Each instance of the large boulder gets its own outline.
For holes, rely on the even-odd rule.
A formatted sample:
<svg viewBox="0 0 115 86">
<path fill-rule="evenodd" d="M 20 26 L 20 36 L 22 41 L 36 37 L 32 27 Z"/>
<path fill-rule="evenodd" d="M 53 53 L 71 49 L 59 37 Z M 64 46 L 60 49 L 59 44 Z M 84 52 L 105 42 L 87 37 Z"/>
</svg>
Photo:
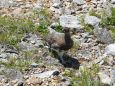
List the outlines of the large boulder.
<svg viewBox="0 0 115 86">
<path fill-rule="evenodd" d="M 75 28 L 81 28 L 82 27 L 80 23 L 80 18 L 77 16 L 67 15 L 63 15 L 61 16 L 60 17 L 60 25 L 64 27 Z"/>
<path fill-rule="evenodd" d="M 13 0 L 0 0 L 0 7 L 8 8 L 14 6 L 15 4 Z"/>
<path fill-rule="evenodd" d="M 97 25 L 99 25 L 99 24 L 101 20 L 98 18 L 94 16 L 89 16 L 87 15 L 84 20 L 86 25 L 87 24 L 94 26 Z"/>
<path fill-rule="evenodd" d="M 84 0 L 73 0 L 73 2 L 79 5 L 80 5 L 84 4 Z"/>
<path fill-rule="evenodd" d="M 115 4 L 115 0 L 111 0 L 111 3 Z"/>
<path fill-rule="evenodd" d="M 107 46 L 106 46 L 105 50 L 105 54 L 112 55 L 114 55 L 115 57 L 115 42 L 114 44 L 110 44 Z"/>
<path fill-rule="evenodd" d="M 100 78 L 101 83 L 107 86 L 110 86 L 112 81 L 110 77 L 106 74 L 102 72 L 99 72 L 98 74 Z"/>
<path fill-rule="evenodd" d="M 55 70 L 47 71 L 39 74 L 35 74 L 33 75 L 39 78 L 50 78 L 55 72 L 59 72 L 57 69 Z"/>
<path fill-rule="evenodd" d="M 113 43 L 113 40 L 111 35 L 109 31 L 108 32 L 106 28 L 95 28 L 94 30 L 94 34 L 97 38 L 97 41 L 102 43 L 109 44 Z"/>
</svg>

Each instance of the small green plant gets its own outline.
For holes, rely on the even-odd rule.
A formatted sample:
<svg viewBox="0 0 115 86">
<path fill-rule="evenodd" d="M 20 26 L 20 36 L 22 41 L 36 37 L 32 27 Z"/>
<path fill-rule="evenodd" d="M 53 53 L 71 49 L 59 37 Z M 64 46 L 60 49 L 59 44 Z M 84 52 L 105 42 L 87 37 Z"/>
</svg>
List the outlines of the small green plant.
<svg viewBox="0 0 115 86">
<path fill-rule="evenodd" d="M 115 28 L 111 28 L 112 36 L 113 39 L 115 39 Z"/>
<path fill-rule="evenodd" d="M 110 16 L 104 15 L 107 14 L 103 12 L 101 19 L 101 26 L 104 27 L 108 28 L 112 33 L 112 38 L 115 39 L 115 8 L 111 8 L 112 15 Z"/>
<path fill-rule="evenodd" d="M 81 75 L 79 77 L 78 76 L 76 80 L 77 82 L 76 84 L 74 81 L 73 86 L 101 86 L 100 81 L 100 80 L 96 75 L 97 72 L 98 74 L 98 69 L 95 65 L 93 68 L 92 66 L 92 69 L 85 68 L 81 70 L 80 71 Z"/>
<path fill-rule="evenodd" d="M 75 73 L 75 71 L 68 69 L 67 68 L 64 72 L 63 76 L 64 74 L 64 76 L 73 77 Z"/>
<path fill-rule="evenodd" d="M 36 18 L 37 16 L 39 18 L 38 23 L 39 21 L 39 25 L 36 26 L 38 32 L 39 32 L 41 36 L 46 36 L 48 33 L 48 28 L 47 30 L 48 27 L 51 23 L 52 14 L 49 10 L 45 8 L 41 8 L 40 10 L 34 10 L 34 14 Z"/>
<path fill-rule="evenodd" d="M 16 47 L 17 47 L 17 44 L 21 39 L 25 33 L 32 33 L 36 32 L 36 29 L 34 24 L 31 20 L 27 19 L 15 19 L 11 17 L 1 17 L 0 15 L 0 29 L 1 27 L 0 36 L 0 43 L 4 43 L 8 44 L 13 45 Z"/>
<path fill-rule="evenodd" d="M 74 42 L 73 46 L 70 50 L 70 53 L 71 51 L 72 55 L 76 55 L 75 54 L 78 49 L 79 47 L 80 49 L 80 45 L 79 42 L 75 41 Z"/>
<path fill-rule="evenodd" d="M 107 16 L 105 12 L 103 11 L 101 18 L 102 22 L 101 20 L 101 25 L 104 27 L 109 27 L 107 26 L 111 25 L 115 26 L 115 8 L 111 8 L 112 15 L 111 16 Z"/>
<path fill-rule="evenodd" d="M 85 24 L 84 20 L 84 16 L 81 16 L 81 20 L 79 21 L 81 21 L 81 25 L 85 26 L 84 27 L 84 30 L 87 32 L 92 32 L 94 28 L 93 27 L 92 25 L 86 24 Z"/>
<path fill-rule="evenodd" d="M 3 65 L 7 68 L 11 68 L 16 69 L 22 71 L 24 71 L 30 67 L 28 66 L 32 63 L 30 61 L 19 59 L 15 59 L 17 58 L 13 57 L 9 59 L 8 62 L 6 62 L 0 61 L 0 65 Z"/>
<path fill-rule="evenodd" d="M 99 18 L 101 18 L 101 15 L 95 10 L 93 9 L 89 11 L 89 15 L 91 16 L 95 16 Z"/>
<path fill-rule="evenodd" d="M 86 24 L 84 28 L 86 32 L 92 32 L 94 28 L 93 27 L 92 25 Z"/>
<path fill-rule="evenodd" d="M 94 64 L 91 68 L 83 67 L 85 68 L 80 69 L 80 74 L 76 76 L 75 74 L 76 72 L 72 70 L 65 70 L 64 75 L 65 76 L 70 77 L 72 80 L 72 86 L 101 86 L 100 80 L 97 73 L 98 73 L 100 69 L 99 66 Z"/>
<path fill-rule="evenodd" d="M 112 10 L 112 17 L 110 19 L 110 24 L 115 26 L 115 8 L 110 9 Z"/>
<path fill-rule="evenodd" d="M 60 24 L 60 22 L 56 27 L 55 25 L 55 30 L 58 32 L 62 32 L 63 28 Z"/>
<path fill-rule="evenodd" d="M 1 69 L 0 71 L 0 75 L 4 75 L 3 71 Z"/>
<path fill-rule="evenodd" d="M 38 63 L 42 63 L 43 60 L 40 58 L 42 58 L 43 52 L 39 52 L 36 48 L 35 50 L 27 51 L 23 51 L 22 56 L 24 57 L 21 59 L 26 59 L 26 60 L 31 62 L 32 61 Z M 42 51 L 46 52 L 45 51 L 45 50 L 41 50 Z M 38 49 L 40 50 L 40 48 Z"/>
</svg>

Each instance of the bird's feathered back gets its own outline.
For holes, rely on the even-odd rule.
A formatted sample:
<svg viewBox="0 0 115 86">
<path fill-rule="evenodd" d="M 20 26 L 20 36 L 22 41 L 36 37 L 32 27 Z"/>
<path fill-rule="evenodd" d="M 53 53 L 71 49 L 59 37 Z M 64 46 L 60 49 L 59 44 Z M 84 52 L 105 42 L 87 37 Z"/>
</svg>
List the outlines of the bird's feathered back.
<svg viewBox="0 0 115 86">
<path fill-rule="evenodd" d="M 53 48 L 59 48 L 61 50 L 67 50 L 73 46 L 73 42 L 70 36 L 70 34 L 68 30 L 66 28 L 65 31 L 66 32 L 62 33 L 58 32 L 53 29 L 49 27 L 49 29 L 48 27 L 49 33 L 46 39 L 49 45 Z"/>
</svg>

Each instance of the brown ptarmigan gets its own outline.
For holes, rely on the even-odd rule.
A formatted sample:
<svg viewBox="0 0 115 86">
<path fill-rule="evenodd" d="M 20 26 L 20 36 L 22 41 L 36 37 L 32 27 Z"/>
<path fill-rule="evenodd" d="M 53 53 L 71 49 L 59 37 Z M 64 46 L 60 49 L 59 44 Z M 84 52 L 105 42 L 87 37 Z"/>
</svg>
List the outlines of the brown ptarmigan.
<svg viewBox="0 0 115 86">
<path fill-rule="evenodd" d="M 46 41 L 47 41 L 49 45 L 51 50 L 55 50 L 58 54 L 58 56 L 59 56 L 61 61 L 64 62 L 63 60 L 63 56 L 65 52 L 71 48 L 72 48 L 73 44 L 73 40 L 71 39 L 70 30 L 70 29 L 66 27 L 64 28 L 63 29 L 63 33 L 58 32 L 53 29 L 49 27 L 49 29 L 48 27 L 49 33 L 46 39 Z"/>
</svg>

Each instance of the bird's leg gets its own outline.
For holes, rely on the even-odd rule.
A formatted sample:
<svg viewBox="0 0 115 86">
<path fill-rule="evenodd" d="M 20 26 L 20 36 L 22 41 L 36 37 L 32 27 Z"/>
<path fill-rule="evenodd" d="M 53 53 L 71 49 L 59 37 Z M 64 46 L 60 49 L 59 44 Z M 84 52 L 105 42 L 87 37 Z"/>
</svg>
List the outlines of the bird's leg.
<svg viewBox="0 0 115 86">
<path fill-rule="evenodd" d="M 65 51 L 60 51 L 62 52 L 58 52 L 60 53 L 58 54 L 60 59 L 62 63 L 65 63 L 64 59 L 63 58 L 63 57 L 65 53 Z"/>
<path fill-rule="evenodd" d="M 52 51 L 52 50 L 56 52 L 57 52 L 58 55 L 61 62 L 64 64 L 65 62 L 63 58 L 64 58 L 64 54 L 67 53 L 66 51 L 57 49 L 51 48 L 51 53 Z"/>
<path fill-rule="evenodd" d="M 58 49 L 50 48 L 50 51 L 55 59 L 56 58 L 59 56 L 59 50 Z"/>
</svg>

